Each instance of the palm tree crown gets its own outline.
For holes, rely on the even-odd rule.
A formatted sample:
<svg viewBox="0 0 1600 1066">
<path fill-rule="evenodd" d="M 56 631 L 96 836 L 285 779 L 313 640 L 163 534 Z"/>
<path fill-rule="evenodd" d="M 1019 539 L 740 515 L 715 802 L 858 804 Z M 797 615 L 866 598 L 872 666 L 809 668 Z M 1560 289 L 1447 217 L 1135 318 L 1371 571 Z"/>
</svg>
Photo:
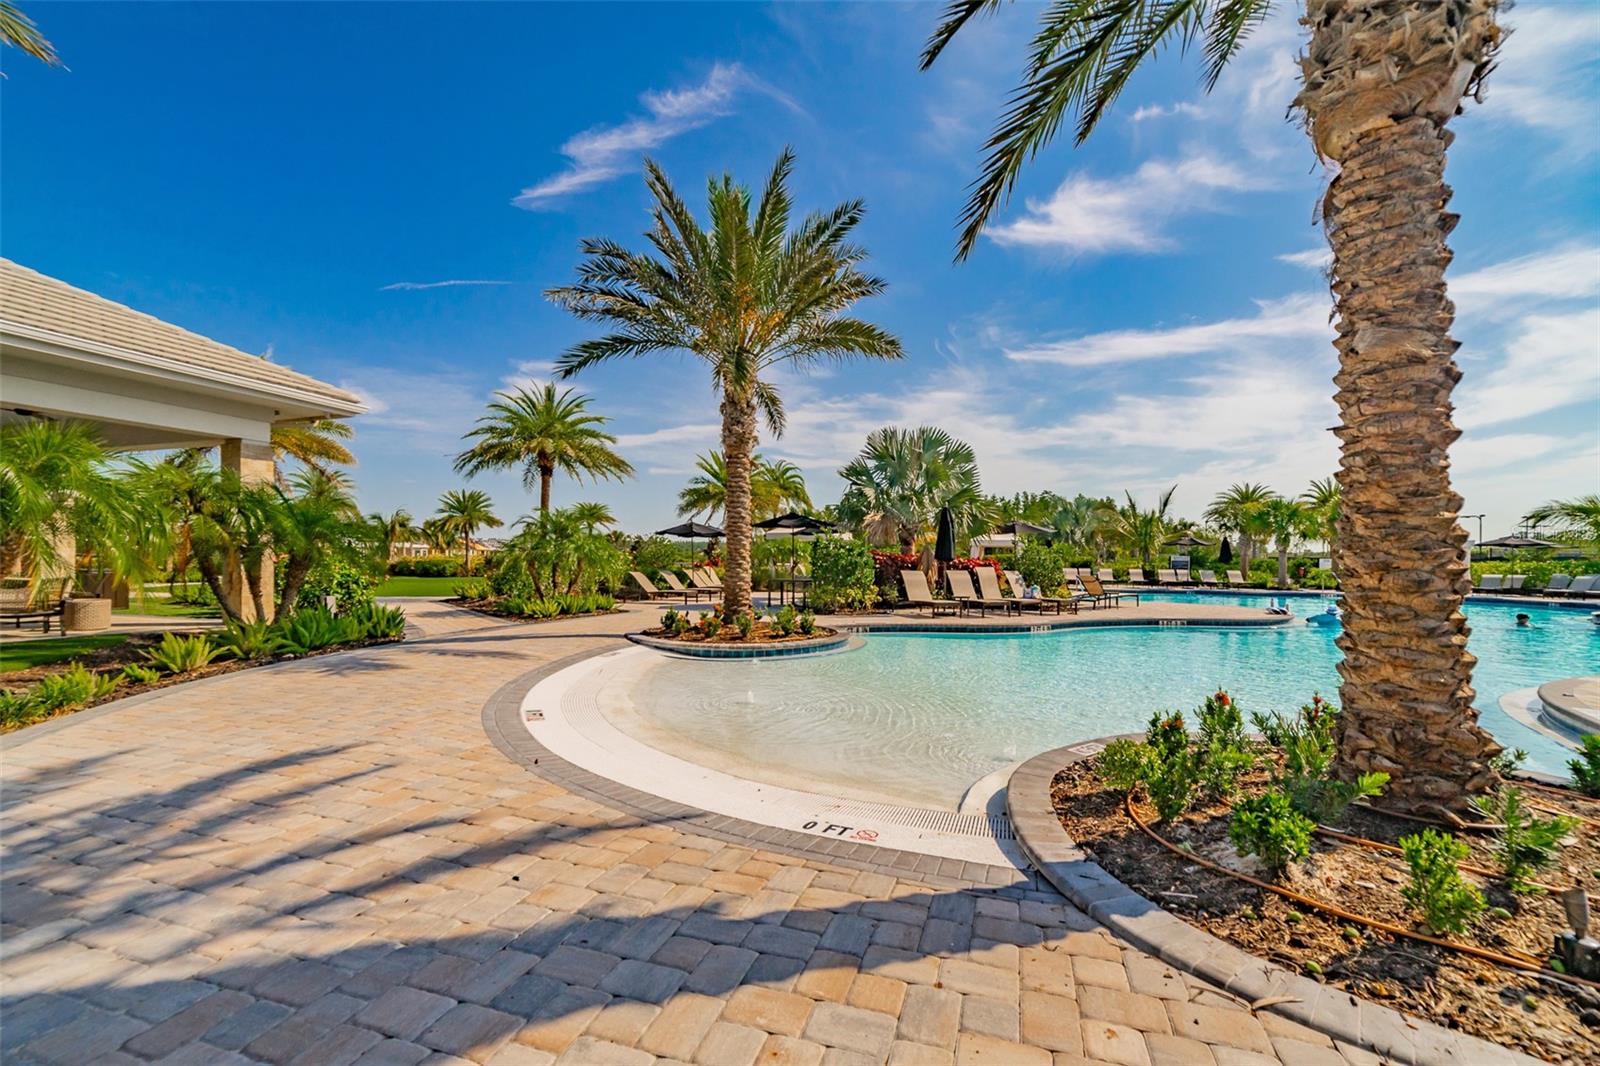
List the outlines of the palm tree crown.
<svg viewBox="0 0 1600 1066">
<path fill-rule="evenodd" d="M 796 465 L 784 460 L 768 460 L 757 454 L 751 456 L 752 472 L 750 485 L 752 517 L 757 520 L 773 516 L 785 508 L 808 511 L 813 507 L 802 473 Z M 721 451 L 712 450 L 696 458 L 697 471 L 679 494 L 678 512 L 680 516 L 706 516 L 710 522 L 725 510 L 728 483 L 727 466 Z"/>
<path fill-rule="evenodd" d="M 475 531 L 481 528 L 495 528 L 503 525 L 502 520 L 493 513 L 491 501 L 487 493 L 480 490 L 450 490 L 440 497 L 438 513 L 448 526 L 459 534 L 464 548 L 464 569 L 470 573 L 471 563 L 472 538 Z"/>
<path fill-rule="evenodd" d="M 575 345 L 557 360 L 563 377 L 607 360 L 681 351 L 705 361 L 720 399 L 723 453 L 727 463 L 725 613 L 729 618 L 750 608 L 751 473 L 758 411 L 775 436 L 784 426 L 782 398 L 768 375 L 780 365 L 859 357 L 897 359 L 903 355 L 899 340 L 881 328 L 845 314 L 855 302 L 882 293 L 886 283 L 860 269 L 867 253 L 848 239 L 865 212 L 859 200 L 811 216 L 791 229 L 791 197 L 787 186 L 795 158 L 787 148 L 774 165 L 758 201 L 728 174 L 708 183 L 709 227 L 703 228 L 656 163 L 646 161 L 646 183 L 654 201 L 649 239 L 655 253 L 636 253 L 609 239 L 586 239 L 577 283 L 549 290 L 550 297 L 582 320 L 605 323 L 613 332 Z"/>
<path fill-rule="evenodd" d="M 0 42 L 17 48 L 48 65 L 59 67 L 63 65 L 51 42 L 45 38 L 28 16 L 7 0 L 0 0 Z"/>
<path fill-rule="evenodd" d="M 295 459 L 308 468 L 326 472 L 330 465 L 351 465 L 356 462 L 355 455 L 341 442 L 353 438 L 354 430 L 348 423 L 334 419 L 324 418 L 301 422 L 275 424 L 271 427 L 271 442 L 276 463 L 281 464 L 286 457 Z"/>
<path fill-rule="evenodd" d="M 925 426 L 910 430 L 888 425 L 870 433 L 860 454 L 838 472 L 847 485 L 837 510 L 845 523 L 865 529 L 870 540 L 895 542 L 908 553 L 934 533 L 940 508 L 949 507 L 953 513 L 958 537 L 964 539 L 983 530 L 992 515 L 989 502 L 982 493 L 975 453 L 971 446 L 937 427 Z"/>
<path fill-rule="evenodd" d="M 521 389 L 500 393 L 466 437 L 477 441 L 455 459 L 455 471 L 471 476 L 485 470 L 522 466 L 524 485 L 530 490 L 539 485 L 541 512 L 550 510 L 552 477 L 558 470 L 580 481 L 586 476 L 621 480 L 634 474 L 631 465 L 613 449 L 617 438 L 601 429 L 609 420 L 588 410 L 591 398 L 570 389 L 559 391 L 548 383 L 536 390 Z"/>
<path fill-rule="evenodd" d="M 1589 544 L 1600 544 L 1600 495 L 1591 494 L 1566 500 L 1551 501 L 1532 510 L 1525 516 L 1525 520 L 1535 527 L 1546 524 L 1554 525 L 1558 536 Z"/>
</svg>

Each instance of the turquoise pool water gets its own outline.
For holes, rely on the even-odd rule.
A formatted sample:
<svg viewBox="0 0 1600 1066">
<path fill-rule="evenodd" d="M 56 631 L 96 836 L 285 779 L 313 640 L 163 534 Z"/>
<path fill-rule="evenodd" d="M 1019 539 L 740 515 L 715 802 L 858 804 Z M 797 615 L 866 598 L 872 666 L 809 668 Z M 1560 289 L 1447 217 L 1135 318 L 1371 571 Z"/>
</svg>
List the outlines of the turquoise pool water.
<svg viewBox="0 0 1600 1066">
<path fill-rule="evenodd" d="M 690 758 L 698 747 L 751 767 L 748 776 L 803 787 L 954 809 L 969 786 L 989 773 L 1048 748 L 1098 736 L 1140 729 L 1156 709 L 1190 710 L 1218 687 L 1227 688 L 1247 711 L 1292 710 L 1316 692 L 1337 696 L 1335 631 L 1298 623 L 1262 629 L 1120 627 L 1037 634 L 875 634 L 858 650 L 825 656 L 746 662 L 709 663 L 664 659 L 628 694 L 636 712 L 656 727 L 653 739 Z M 1530 768 L 1563 773 L 1565 751 L 1502 713 L 1500 696 L 1559 677 L 1600 673 L 1600 630 L 1583 610 L 1476 602 L 1468 604 L 1480 720 L 1504 745 L 1528 749 Z M 1174 593 L 1151 598 L 1264 606 L 1263 598 Z M 1300 617 L 1322 611 L 1330 599 L 1289 598 L 1290 610 Z M 1532 614 L 1535 628 L 1518 629 L 1513 620 L 1518 610 Z"/>
</svg>

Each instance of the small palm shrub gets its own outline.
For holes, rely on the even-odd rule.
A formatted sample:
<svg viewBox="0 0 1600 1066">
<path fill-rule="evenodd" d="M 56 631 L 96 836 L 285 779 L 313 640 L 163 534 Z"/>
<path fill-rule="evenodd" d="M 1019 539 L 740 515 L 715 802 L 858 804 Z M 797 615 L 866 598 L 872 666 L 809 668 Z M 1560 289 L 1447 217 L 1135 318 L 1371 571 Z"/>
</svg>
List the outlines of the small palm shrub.
<svg viewBox="0 0 1600 1066">
<path fill-rule="evenodd" d="M 1600 735 L 1591 734 L 1582 737 L 1582 746 L 1579 757 L 1568 761 L 1567 765 L 1577 788 L 1586 795 L 1593 797 L 1600 797 Z"/>
<path fill-rule="evenodd" d="M 227 654 L 241 660 L 262 659 L 273 652 L 276 639 L 271 623 L 260 621 L 245 623 L 230 621 L 225 632 L 218 637 L 218 646 Z"/>
<path fill-rule="evenodd" d="M 741 640 L 748 640 L 755 626 L 755 617 L 750 611 L 743 611 L 734 620 L 734 624 L 740 635 Z"/>
<path fill-rule="evenodd" d="M 1309 854 L 1314 824 L 1296 809 L 1287 793 L 1274 789 L 1260 795 L 1243 799 L 1236 804 L 1229 826 L 1229 837 L 1240 855 L 1256 855 L 1275 876 L 1291 862 L 1303 859 Z"/>
<path fill-rule="evenodd" d="M 127 682 L 134 684 L 155 684 L 161 678 L 161 672 L 152 667 L 136 664 L 129 664 L 123 667 L 122 675 Z"/>
<path fill-rule="evenodd" d="M 43 713 L 82 706 L 110 694 L 122 681 L 119 675 L 98 675 L 80 663 L 75 663 L 63 672 L 47 676 L 34 687 L 30 694 L 31 702 Z"/>
<path fill-rule="evenodd" d="M 1563 839 L 1577 826 L 1579 819 L 1569 816 L 1543 818 L 1529 814 L 1523 800 L 1522 789 L 1507 785 L 1492 795 L 1474 798 L 1474 802 L 1482 812 L 1502 826 L 1496 833 L 1496 852 L 1508 887 L 1515 893 L 1524 894 L 1538 891 L 1531 882 L 1533 874 L 1553 863 Z"/>
<path fill-rule="evenodd" d="M 815 631 L 816 626 L 815 615 L 810 609 L 806 609 L 800 616 L 797 623 L 799 631 L 802 635 L 808 636 L 812 635 Z"/>
<path fill-rule="evenodd" d="M 150 665 L 166 673 L 173 674 L 187 673 L 199 670 L 223 654 L 224 649 L 213 644 L 205 634 L 183 636 L 168 631 L 157 646 L 145 652 L 145 656 Z"/>
<path fill-rule="evenodd" d="M 1422 911 L 1427 925 L 1436 932 L 1460 933 L 1475 922 L 1486 906 L 1482 893 L 1460 877 L 1459 864 L 1469 853 L 1468 846 L 1450 835 L 1426 828 L 1421 833 L 1400 838 L 1398 842 L 1411 873 L 1410 882 L 1400 890 L 1408 903 Z"/>
</svg>

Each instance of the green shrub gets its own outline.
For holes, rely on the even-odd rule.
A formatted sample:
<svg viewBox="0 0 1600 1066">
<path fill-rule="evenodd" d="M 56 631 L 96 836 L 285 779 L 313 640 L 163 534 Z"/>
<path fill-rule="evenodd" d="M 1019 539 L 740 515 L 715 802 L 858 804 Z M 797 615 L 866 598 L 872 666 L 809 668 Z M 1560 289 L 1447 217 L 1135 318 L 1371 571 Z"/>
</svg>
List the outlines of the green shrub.
<svg viewBox="0 0 1600 1066">
<path fill-rule="evenodd" d="M 1398 842 L 1411 873 L 1410 883 L 1401 889 L 1403 897 L 1413 906 L 1421 910 L 1429 927 L 1437 932 L 1461 933 L 1475 921 L 1487 906 L 1480 892 L 1461 878 L 1458 865 L 1469 853 L 1469 847 L 1450 835 L 1426 828 L 1421 833 L 1400 838 Z"/>
<path fill-rule="evenodd" d="M 488 573 L 488 590 L 493 596 L 511 599 L 529 600 L 536 595 L 532 578 L 525 567 L 516 564 L 508 557 L 496 561 L 496 565 Z"/>
<path fill-rule="evenodd" d="M 1600 797 L 1600 735 L 1589 734 L 1582 737 L 1582 748 L 1578 757 L 1568 761 L 1567 766 L 1577 788 L 1586 795 L 1593 797 Z"/>
<path fill-rule="evenodd" d="M 328 560 L 313 568 L 301 588 L 294 607 L 301 609 L 324 606 L 327 597 L 333 597 L 336 609 L 342 613 L 373 601 L 382 573 L 375 567 L 360 567 L 343 560 Z"/>
<path fill-rule="evenodd" d="M 42 717 L 47 712 L 35 702 L 27 691 L 0 690 L 0 726 L 18 726 L 28 724 Z"/>
<path fill-rule="evenodd" d="M 798 620 L 798 615 L 793 605 L 785 605 L 773 615 L 772 624 L 777 633 L 781 636 L 788 636 L 794 634 Z"/>
<path fill-rule="evenodd" d="M 137 664 L 128 664 L 123 668 L 122 675 L 127 682 L 134 684 L 155 684 L 161 677 L 160 671 L 154 668 Z"/>
<path fill-rule="evenodd" d="M 1067 565 L 1065 561 L 1065 549 L 1051 546 L 1041 539 L 1026 536 L 1021 541 L 1014 558 L 1015 568 L 1026 585 L 1039 587 L 1047 596 L 1060 588 L 1063 582 L 1062 568 Z"/>
<path fill-rule="evenodd" d="M 815 615 L 808 607 L 800 616 L 797 623 L 799 631 L 802 635 L 809 636 L 815 632 L 816 624 L 815 619 Z"/>
<path fill-rule="evenodd" d="M 749 611 L 743 611 L 734 620 L 734 624 L 740 634 L 741 640 L 748 640 L 754 628 L 756 620 L 753 614 Z"/>
<path fill-rule="evenodd" d="M 1498 774 L 1503 777 L 1509 777 L 1519 770 L 1528 757 L 1528 753 L 1525 749 L 1516 748 L 1508 751 L 1504 751 L 1490 758 L 1490 767 Z"/>
<path fill-rule="evenodd" d="M 1296 810 L 1320 823 L 1336 821 L 1354 800 L 1380 795 L 1390 776 L 1383 772 L 1368 773 L 1348 782 L 1334 778 L 1330 773 L 1335 751 L 1334 729 L 1338 709 L 1315 694 L 1311 702 L 1303 706 L 1295 718 L 1287 719 L 1277 714 L 1270 716 L 1252 715 L 1252 720 L 1271 745 L 1279 749 L 1283 757 L 1283 766 L 1273 782 L 1286 792 Z"/>
<path fill-rule="evenodd" d="M 1229 826 L 1229 837 L 1240 855 L 1256 855 L 1271 872 L 1278 874 L 1291 862 L 1303 859 L 1309 855 L 1311 838 L 1314 824 L 1294 807 L 1288 795 L 1275 789 L 1259 795 L 1243 799 L 1236 804 Z"/>
<path fill-rule="evenodd" d="M 336 644 L 351 643 L 364 638 L 365 633 L 359 621 L 353 616 L 336 615 L 321 607 L 298 611 L 278 621 L 274 627 L 276 632 L 275 651 L 290 655 L 305 655 Z"/>
<path fill-rule="evenodd" d="M 1502 575 L 1519 574 L 1527 576 L 1524 589 L 1544 589 L 1554 574 L 1563 573 L 1576 577 L 1588 574 L 1600 573 L 1600 560 L 1588 559 L 1546 559 L 1536 561 L 1530 558 L 1511 559 L 1474 562 L 1470 565 L 1474 587 L 1480 585 L 1484 576 L 1490 574 Z"/>
<path fill-rule="evenodd" d="M 1242 714 L 1236 702 L 1222 689 L 1210 696 L 1197 711 L 1199 726 L 1198 750 L 1199 770 L 1198 788 L 1212 799 L 1227 799 L 1236 792 L 1240 778 L 1254 768 L 1255 758 L 1244 730 Z"/>
<path fill-rule="evenodd" d="M 29 697 L 34 706 L 44 713 L 81 706 L 110 694 L 122 681 L 119 675 L 98 675 L 80 663 L 74 663 L 64 671 L 47 676 L 32 689 Z"/>
<path fill-rule="evenodd" d="M 1164 716 L 1158 713 L 1153 715 L 1147 730 L 1146 744 L 1149 750 L 1144 785 L 1161 821 L 1171 821 L 1188 809 L 1199 781 L 1200 769 L 1197 753 L 1191 748 L 1183 717 L 1178 714 Z"/>
<path fill-rule="evenodd" d="M 669 632 L 674 632 L 676 629 L 676 624 L 677 620 L 680 615 L 679 611 L 675 609 L 667 609 L 661 616 L 662 628 Z"/>
<path fill-rule="evenodd" d="M 674 636 L 685 636 L 693 626 L 687 613 L 678 615 L 673 624 L 671 631 Z"/>
<path fill-rule="evenodd" d="M 391 640 L 403 638 L 407 619 L 403 610 L 371 603 L 354 609 L 348 616 L 355 625 L 359 626 L 365 639 L 382 640 Z"/>
<path fill-rule="evenodd" d="M 1473 801 L 1483 813 L 1502 825 L 1496 832 L 1496 852 L 1508 887 L 1515 893 L 1524 894 L 1538 891 L 1531 883 L 1532 875 L 1554 862 L 1561 841 L 1578 825 L 1579 819 L 1568 816 L 1543 818 L 1529 814 L 1524 804 L 1522 789 L 1506 785 L 1492 795 L 1477 798 Z"/>
<path fill-rule="evenodd" d="M 275 647 L 276 637 L 271 624 L 263 621 L 248 623 L 230 621 L 226 629 L 218 638 L 218 646 L 224 653 L 241 660 L 249 660 L 263 658 L 271 654 Z"/>
<path fill-rule="evenodd" d="M 662 571 L 675 569 L 681 556 L 684 554 L 678 545 L 664 537 L 658 536 L 648 536 L 634 543 L 631 554 L 633 566 L 629 569 L 636 569 L 644 573 L 653 580 L 658 580 Z"/>
<path fill-rule="evenodd" d="M 487 583 L 479 579 L 460 581 L 452 585 L 452 596 L 459 599 L 471 601 L 486 599 L 489 593 L 489 587 Z"/>
<path fill-rule="evenodd" d="M 703 615 L 699 627 L 706 639 L 715 639 L 721 631 L 722 623 L 715 613 L 708 611 Z"/>
<path fill-rule="evenodd" d="M 1100 776 L 1113 788 L 1125 792 L 1130 791 L 1144 782 L 1148 773 L 1149 749 L 1145 744 L 1124 738 L 1111 741 L 1098 757 L 1095 765 Z"/>
<path fill-rule="evenodd" d="M 823 535 L 811 544 L 813 582 L 808 593 L 810 600 L 823 612 L 868 608 L 876 602 L 877 590 L 873 557 L 867 545 L 863 541 Z"/>
<path fill-rule="evenodd" d="M 157 646 L 145 652 L 145 658 L 153 666 L 168 674 L 178 674 L 196 671 L 207 665 L 223 653 L 223 649 L 214 645 L 206 635 L 200 633 L 185 637 L 168 631 Z"/>
<path fill-rule="evenodd" d="M 397 559 L 389 563 L 387 569 L 389 574 L 395 576 L 443 577 L 462 576 L 462 561 L 460 557 L 444 555 L 431 555 L 425 557 Z"/>
</svg>

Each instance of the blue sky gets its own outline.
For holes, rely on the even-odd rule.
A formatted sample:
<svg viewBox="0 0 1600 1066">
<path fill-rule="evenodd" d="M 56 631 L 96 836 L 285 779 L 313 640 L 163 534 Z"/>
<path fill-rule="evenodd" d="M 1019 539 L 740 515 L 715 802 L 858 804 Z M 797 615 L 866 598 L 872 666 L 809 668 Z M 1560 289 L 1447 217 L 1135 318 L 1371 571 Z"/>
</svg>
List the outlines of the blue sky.
<svg viewBox="0 0 1600 1066">
<path fill-rule="evenodd" d="M 588 333 L 541 296 L 572 277 L 583 235 L 637 242 L 646 224 L 640 157 L 655 156 L 694 202 L 711 172 L 758 182 L 785 143 L 797 149 L 796 201 L 809 210 L 859 195 L 869 206 L 859 234 L 890 291 L 860 311 L 903 337 L 908 361 L 784 376 L 791 428 L 762 451 L 801 464 L 819 504 L 838 497 L 836 471 L 877 425 L 937 423 L 975 444 L 988 490 L 1153 494 L 1176 482 L 1178 510 L 1195 515 L 1227 483 L 1258 479 L 1289 493 L 1336 469 L 1329 305 L 1314 207 L 1325 178 L 1287 107 L 1295 92 L 1297 33 L 1290 4 L 1265 25 L 1209 97 L 1198 90 L 1195 58 L 1171 53 L 1135 81 L 1085 149 L 1062 142 L 1042 154 L 969 262 L 951 263 L 955 221 L 984 136 L 1013 82 L 1038 8 L 1022 3 L 977 26 L 928 74 L 915 61 L 937 11 L 931 5 L 26 5 L 72 69 L 51 71 L 8 51 L 3 99 L 0 252 L 24 264 L 363 394 L 373 411 L 358 421 L 356 478 L 364 508 L 431 514 L 464 432 L 495 388 L 547 378 L 551 359 Z M 1456 121 L 1449 176 L 1461 216 L 1451 277 L 1465 378 L 1458 391 L 1457 486 L 1494 536 L 1541 499 L 1600 490 L 1600 5 L 1519 3 L 1504 19 L 1514 28 L 1484 101 Z M 672 356 L 593 369 L 574 382 L 609 416 L 640 476 L 628 484 L 556 485 L 557 503 L 605 499 L 631 531 L 668 525 L 695 453 L 716 445 L 716 403 L 698 363 Z M 516 475 L 478 477 L 508 520 L 532 507 Z"/>
</svg>

